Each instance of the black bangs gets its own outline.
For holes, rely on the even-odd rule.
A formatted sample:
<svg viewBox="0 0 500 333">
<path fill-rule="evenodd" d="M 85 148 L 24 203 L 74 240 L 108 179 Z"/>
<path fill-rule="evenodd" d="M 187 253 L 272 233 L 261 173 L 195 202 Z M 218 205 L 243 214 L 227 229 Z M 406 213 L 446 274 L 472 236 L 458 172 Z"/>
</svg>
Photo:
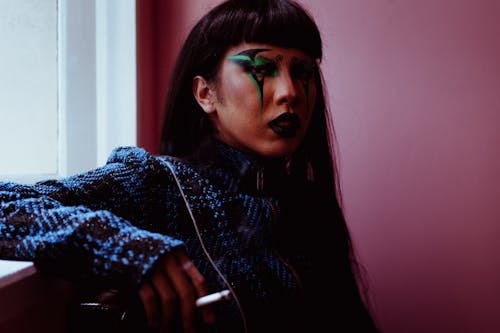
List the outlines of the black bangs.
<svg viewBox="0 0 500 333">
<path fill-rule="evenodd" d="M 231 0 L 215 8 L 208 16 L 212 20 L 207 22 L 209 35 L 206 35 L 207 41 L 211 41 L 221 46 L 234 46 L 244 42 L 264 43 L 284 47 L 295 48 L 303 51 L 316 59 L 322 59 L 322 43 L 318 28 L 312 19 L 300 5 L 292 1 L 282 0 Z"/>
<path fill-rule="evenodd" d="M 169 86 L 166 101 L 162 141 L 160 150 L 162 154 L 177 156 L 186 156 L 194 152 L 204 140 L 211 138 L 214 130 L 210 121 L 193 96 L 193 78 L 199 75 L 209 82 L 217 84 L 217 76 L 224 56 L 228 49 L 244 42 L 268 44 L 282 47 L 299 49 L 316 60 L 322 60 L 322 44 L 319 30 L 312 18 L 304 8 L 292 0 L 229 0 L 223 2 L 204 15 L 192 29 L 178 55 Z M 325 108 L 323 96 L 323 84 L 320 79 L 320 74 L 317 70 L 317 99 L 316 106 L 321 112 L 314 112 L 320 117 Z M 320 128 L 317 132 L 321 135 L 326 133 Z"/>
</svg>

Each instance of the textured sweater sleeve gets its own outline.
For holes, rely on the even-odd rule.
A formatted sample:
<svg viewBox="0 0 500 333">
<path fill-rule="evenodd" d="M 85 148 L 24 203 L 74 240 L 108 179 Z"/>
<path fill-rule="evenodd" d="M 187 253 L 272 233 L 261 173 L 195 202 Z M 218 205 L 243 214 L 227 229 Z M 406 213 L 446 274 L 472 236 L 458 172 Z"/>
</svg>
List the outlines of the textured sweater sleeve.
<svg viewBox="0 0 500 333">
<path fill-rule="evenodd" d="M 168 196 L 173 193 L 171 176 L 159 159 L 138 148 L 117 148 L 103 167 L 60 180 L 49 180 L 30 185 L 11 183 L 0 183 L 0 257 L 4 259 L 27 260 L 33 261 L 39 270 L 74 280 L 94 280 L 106 283 L 139 285 L 160 256 L 175 247 L 184 245 L 181 241 L 158 232 L 157 224 L 168 222 Z"/>
</svg>

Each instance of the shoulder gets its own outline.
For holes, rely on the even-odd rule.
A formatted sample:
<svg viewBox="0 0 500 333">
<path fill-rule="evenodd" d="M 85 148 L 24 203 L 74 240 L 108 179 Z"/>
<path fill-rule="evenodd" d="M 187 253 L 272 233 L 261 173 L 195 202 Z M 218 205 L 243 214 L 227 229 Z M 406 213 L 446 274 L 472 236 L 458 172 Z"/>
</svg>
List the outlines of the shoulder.
<svg viewBox="0 0 500 333">
<path fill-rule="evenodd" d="M 129 146 L 119 147 L 114 149 L 111 153 L 108 158 L 107 163 L 116 163 L 137 164 L 141 164 L 145 162 L 154 160 L 156 157 L 152 154 L 144 149 L 139 147 Z"/>
<path fill-rule="evenodd" d="M 118 164 L 124 164 L 137 170 L 142 169 L 148 172 L 158 172 L 158 171 L 170 173 L 174 172 L 177 173 L 187 173 L 191 174 L 196 173 L 197 166 L 190 163 L 183 159 L 165 155 L 155 155 L 140 147 L 128 146 L 114 148 L 107 161 L 107 165 Z"/>
<path fill-rule="evenodd" d="M 114 149 L 109 156 L 106 165 L 120 164 L 125 165 L 130 168 L 139 169 L 145 169 L 145 171 L 156 171 L 161 170 L 163 171 L 169 169 L 166 162 L 172 158 L 159 155 L 156 155 L 142 148 L 133 146 L 122 146 Z"/>
</svg>

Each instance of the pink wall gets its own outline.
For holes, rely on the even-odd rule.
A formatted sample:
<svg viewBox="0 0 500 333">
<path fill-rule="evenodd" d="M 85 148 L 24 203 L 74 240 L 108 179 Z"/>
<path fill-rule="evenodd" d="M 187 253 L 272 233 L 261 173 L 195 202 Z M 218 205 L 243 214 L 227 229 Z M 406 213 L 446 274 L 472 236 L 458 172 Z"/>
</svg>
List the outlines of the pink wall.
<svg viewBox="0 0 500 333">
<path fill-rule="evenodd" d="M 371 279 L 377 315 L 386 332 L 424 332 L 457 333 L 498 332 L 500 325 L 500 255 L 500 178 L 497 174 L 500 170 L 500 1 L 444 0 L 421 0 L 417 1 L 377 0 L 321 1 L 303 1 L 311 8 L 323 30 L 326 47 L 326 70 L 340 145 L 342 179 L 348 219 Z"/>
<path fill-rule="evenodd" d="M 301 0 L 313 12 L 323 32 L 326 56 L 324 66 L 338 135 L 341 160 L 341 176 L 348 221 L 371 284 L 374 306 L 378 320 L 386 333 L 473 333 L 498 331 L 500 325 L 500 208 L 500 108 L 500 2 L 496 0 Z M 176 34 L 179 44 L 191 24 L 208 8 L 219 1 L 185 0 L 185 18 Z"/>
</svg>

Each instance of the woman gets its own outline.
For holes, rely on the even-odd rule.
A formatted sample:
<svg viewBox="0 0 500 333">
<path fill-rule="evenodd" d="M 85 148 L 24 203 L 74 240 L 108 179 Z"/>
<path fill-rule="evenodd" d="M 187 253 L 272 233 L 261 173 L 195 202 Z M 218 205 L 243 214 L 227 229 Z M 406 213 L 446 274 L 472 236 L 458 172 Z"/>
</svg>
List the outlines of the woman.
<svg viewBox="0 0 500 333">
<path fill-rule="evenodd" d="M 104 167 L 58 181 L 46 181 L 30 186 L 9 183 L 0 185 L 0 252 L 5 259 L 33 259 L 39 270 L 95 285 L 136 291 L 143 305 L 148 325 L 152 330 L 195 332 L 314 332 L 319 331 L 378 332 L 363 300 L 358 285 L 362 285 L 345 220 L 336 193 L 336 176 L 331 147 L 333 139 L 319 66 L 322 55 L 321 39 L 317 26 L 305 10 L 291 0 L 229 0 L 212 9 L 192 29 L 179 55 L 168 95 L 160 156 L 153 156 L 138 148 L 116 148 Z M 201 307 L 195 306 L 198 298 L 222 290 L 228 290 L 229 300 Z"/>
</svg>

